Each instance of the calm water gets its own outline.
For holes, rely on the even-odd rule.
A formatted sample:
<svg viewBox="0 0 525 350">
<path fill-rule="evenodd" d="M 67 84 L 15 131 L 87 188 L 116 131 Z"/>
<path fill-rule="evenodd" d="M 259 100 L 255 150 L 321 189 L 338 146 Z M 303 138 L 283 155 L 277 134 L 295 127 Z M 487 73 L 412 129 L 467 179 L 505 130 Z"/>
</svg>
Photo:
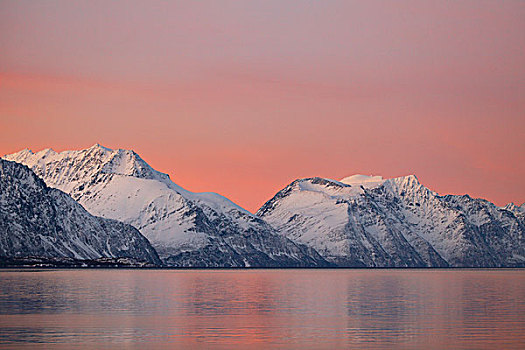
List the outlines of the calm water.
<svg viewBox="0 0 525 350">
<path fill-rule="evenodd" d="M 342 348 L 525 348 L 525 270 L 237 270 L 0 270 L 0 348 L 138 348 L 299 348 L 327 349 Z"/>
</svg>

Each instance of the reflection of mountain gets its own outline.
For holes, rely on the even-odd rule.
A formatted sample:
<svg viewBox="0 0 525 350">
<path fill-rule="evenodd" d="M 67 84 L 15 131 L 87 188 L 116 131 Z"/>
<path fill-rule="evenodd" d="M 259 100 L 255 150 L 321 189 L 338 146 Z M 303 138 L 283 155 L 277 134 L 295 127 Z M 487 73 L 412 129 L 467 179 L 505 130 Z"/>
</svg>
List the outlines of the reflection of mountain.
<svg viewBox="0 0 525 350">
<path fill-rule="evenodd" d="M 34 153 L 27 149 L 4 158 L 27 165 L 51 187 L 55 187 L 68 193 L 94 215 L 119 220 L 135 226 L 147 237 L 167 264 L 173 266 L 264 266 L 268 267 L 291 266 L 327 266 L 327 262 L 312 249 L 295 243 L 280 235 L 269 225 L 224 197 L 214 193 L 194 193 L 186 190 L 172 182 L 167 175 L 153 169 L 133 151 L 107 149 L 97 144 L 89 149 L 57 153 L 49 149 Z"/>
<path fill-rule="evenodd" d="M 146 238 L 139 233 L 134 227 L 117 221 L 93 216 L 68 195 L 59 190 L 50 188 L 27 167 L 13 162 L 0 159 L 0 256 L 21 258 L 31 256 L 54 258 L 73 258 L 79 260 L 104 258 L 130 258 L 156 264 L 160 263 L 158 256 Z"/>
<path fill-rule="evenodd" d="M 508 206 L 500 208 L 485 200 L 453 195 L 441 196 L 421 185 L 414 175 L 385 180 L 380 177 L 356 175 L 339 181 L 317 178 L 302 179 L 294 181 L 261 207 L 257 215 L 272 225 L 283 235 L 294 241 L 316 249 L 324 258 L 341 266 L 441 267 L 448 266 L 478 267 L 525 266 L 525 207 Z"/>
<path fill-rule="evenodd" d="M 523 343 L 523 317 L 525 306 L 522 302 L 525 278 L 520 270 L 459 270 L 453 271 L 441 270 L 295 269 L 291 270 L 184 271 L 164 270 L 93 270 L 89 271 L 65 270 L 43 273 L 39 271 L 0 271 L 0 327 L 3 331 L 1 340 L 26 344 L 33 339 L 50 346 L 74 342 L 102 348 L 126 342 L 140 343 L 149 348 L 199 348 L 203 346 L 228 349 L 265 348 L 319 349 L 390 348 L 394 347 L 405 348 L 444 349 L 453 344 L 457 348 L 491 348 L 519 349 Z"/>
</svg>

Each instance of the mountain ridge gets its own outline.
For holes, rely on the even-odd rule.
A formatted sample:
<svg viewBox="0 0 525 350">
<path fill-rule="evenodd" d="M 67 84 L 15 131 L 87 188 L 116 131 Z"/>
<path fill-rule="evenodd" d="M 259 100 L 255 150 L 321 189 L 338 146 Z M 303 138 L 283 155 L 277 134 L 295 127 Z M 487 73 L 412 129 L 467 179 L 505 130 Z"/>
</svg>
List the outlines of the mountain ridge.
<svg viewBox="0 0 525 350">
<path fill-rule="evenodd" d="M 280 191 L 253 214 L 224 197 L 212 192 L 193 193 L 172 182 L 168 175 L 155 170 L 132 150 L 113 150 L 96 144 L 86 150 L 55 152 L 49 148 L 35 153 L 27 149 L 5 157 L 28 165 L 51 186 L 63 189 L 94 214 L 123 221 L 136 227 L 150 239 L 165 262 L 173 266 L 326 266 L 332 265 L 354 267 L 476 267 L 525 266 L 524 236 L 525 218 L 525 203 L 520 206 L 511 203 L 501 208 L 486 200 L 473 198 L 467 195 L 441 195 L 423 186 L 414 174 L 386 180 L 380 176 L 354 175 L 338 180 L 315 177 L 295 180 Z"/>
<path fill-rule="evenodd" d="M 172 182 L 167 175 L 154 170 L 134 152 L 129 150 L 112 150 L 97 144 L 87 149 L 76 151 L 66 151 L 58 153 L 23 151 L 4 157 L 30 166 L 50 186 L 64 190 L 93 214 L 119 220 L 135 226 L 150 240 L 165 262 L 172 266 L 326 266 L 330 265 L 312 249 L 295 243 L 277 234 L 271 226 L 223 196 L 211 192 L 193 193 Z"/>
<path fill-rule="evenodd" d="M 261 207 L 256 214 L 274 226 L 281 234 L 315 249 L 328 260 L 344 266 L 376 266 L 406 267 L 485 266 L 525 266 L 524 222 L 520 207 L 513 206 L 515 213 L 482 199 L 474 199 L 469 196 L 446 195 L 441 196 L 422 185 L 414 174 L 393 179 L 363 178 L 359 181 L 340 181 L 318 178 L 299 179 L 292 182 Z M 500 243 L 493 235 L 502 236 Z M 507 217 L 505 213 L 512 213 L 512 217 Z"/>
</svg>

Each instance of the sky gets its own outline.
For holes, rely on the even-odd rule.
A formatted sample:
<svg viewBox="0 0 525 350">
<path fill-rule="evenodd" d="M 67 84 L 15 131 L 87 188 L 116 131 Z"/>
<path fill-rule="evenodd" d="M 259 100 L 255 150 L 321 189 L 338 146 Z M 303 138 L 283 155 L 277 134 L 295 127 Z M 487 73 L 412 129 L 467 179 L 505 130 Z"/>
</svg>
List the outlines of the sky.
<svg viewBox="0 0 525 350">
<path fill-rule="evenodd" d="M 49 147 L 57 151 L 86 148 L 96 143 L 112 148 L 133 149 L 157 170 L 167 173 L 176 183 L 192 191 L 214 191 L 226 196 L 252 212 L 294 179 L 315 176 L 338 179 L 354 174 L 371 174 L 392 177 L 415 174 L 424 185 L 440 193 L 469 194 L 502 205 L 512 201 L 519 205 L 525 201 L 525 1 L 184 1 L 0 1 L 0 156 L 27 148 L 37 151 Z"/>
</svg>

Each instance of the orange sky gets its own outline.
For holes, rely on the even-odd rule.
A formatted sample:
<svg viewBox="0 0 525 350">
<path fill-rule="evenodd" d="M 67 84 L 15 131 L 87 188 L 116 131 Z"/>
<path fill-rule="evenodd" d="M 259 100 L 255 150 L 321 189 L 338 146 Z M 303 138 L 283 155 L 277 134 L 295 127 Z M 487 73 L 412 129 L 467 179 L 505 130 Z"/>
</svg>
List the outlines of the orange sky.
<svg viewBox="0 0 525 350">
<path fill-rule="evenodd" d="M 86 148 L 97 142 L 111 148 L 132 148 L 156 169 L 170 174 L 174 181 L 192 191 L 217 191 L 252 211 L 296 177 L 319 176 L 338 179 L 355 173 L 374 174 L 390 177 L 415 173 L 423 184 L 441 193 L 467 193 L 502 204 L 512 201 L 521 204 L 525 199 L 525 3 L 518 1 L 400 2 L 290 2 L 272 1 L 250 2 L 122 2 L 2 1 L 0 11 L 0 154 L 12 153 L 26 147 L 37 150 L 49 147 L 59 150 Z"/>
</svg>

